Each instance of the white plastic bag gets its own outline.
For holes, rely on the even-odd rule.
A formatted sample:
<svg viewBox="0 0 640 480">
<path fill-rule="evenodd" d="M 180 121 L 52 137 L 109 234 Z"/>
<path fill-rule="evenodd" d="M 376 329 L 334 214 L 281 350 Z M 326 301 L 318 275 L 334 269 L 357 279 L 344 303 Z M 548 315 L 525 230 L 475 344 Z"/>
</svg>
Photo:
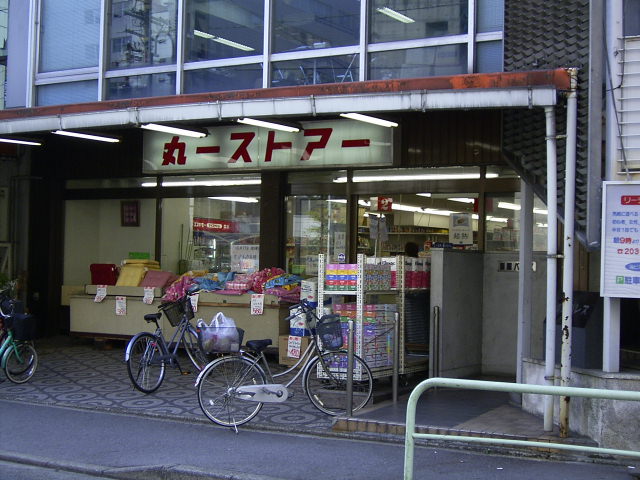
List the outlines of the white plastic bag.
<svg viewBox="0 0 640 480">
<path fill-rule="evenodd" d="M 218 312 L 212 320 L 208 327 L 202 319 L 198 323 L 198 333 L 202 349 L 206 352 L 235 352 L 239 351 L 239 334 L 233 319 L 225 316 L 222 312 Z"/>
</svg>

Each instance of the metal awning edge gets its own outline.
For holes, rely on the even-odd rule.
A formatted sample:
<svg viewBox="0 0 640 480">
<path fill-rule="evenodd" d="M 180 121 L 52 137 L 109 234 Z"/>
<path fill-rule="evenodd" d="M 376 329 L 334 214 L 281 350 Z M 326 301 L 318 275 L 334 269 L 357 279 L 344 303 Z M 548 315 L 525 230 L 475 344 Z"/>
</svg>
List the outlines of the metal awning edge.
<svg viewBox="0 0 640 480">
<path fill-rule="evenodd" d="M 507 88 L 455 90 L 387 92 L 337 95 L 266 98 L 252 98 L 200 103 L 149 106 L 136 106 L 119 109 L 77 113 L 73 112 L 50 115 L 22 117 L 0 121 L 0 134 L 17 134 L 43 132 L 59 129 L 78 129 L 133 126 L 149 122 L 181 122 L 211 120 L 212 126 L 217 121 L 229 121 L 243 116 L 266 117 L 283 117 L 328 115 L 351 111 L 374 113 L 454 109 L 520 108 L 551 106 L 557 102 L 557 88 L 553 86 L 534 86 Z"/>
</svg>

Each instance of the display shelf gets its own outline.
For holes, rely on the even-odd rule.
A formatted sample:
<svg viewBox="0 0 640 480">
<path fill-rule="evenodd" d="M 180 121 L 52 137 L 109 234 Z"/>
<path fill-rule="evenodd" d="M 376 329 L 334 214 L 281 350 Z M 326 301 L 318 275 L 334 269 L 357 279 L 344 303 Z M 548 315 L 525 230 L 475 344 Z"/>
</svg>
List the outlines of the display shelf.
<svg viewBox="0 0 640 480">
<path fill-rule="evenodd" d="M 374 295 L 391 295 L 395 296 L 397 312 L 397 319 L 399 324 L 398 335 L 403 341 L 398 342 L 399 349 L 398 354 L 398 373 L 405 374 L 428 370 L 428 356 L 422 356 L 416 363 L 415 359 L 410 362 L 406 360 L 404 339 L 405 335 L 405 308 L 406 292 L 427 292 L 428 288 L 405 288 L 405 256 L 397 256 L 395 260 L 397 287 L 382 290 L 376 289 L 366 289 L 364 283 L 364 273 L 366 258 L 364 254 L 357 254 L 357 273 L 356 290 L 325 290 L 326 256 L 322 254 L 318 257 L 318 305 L 323 306 L 326 296 L 337 297 L 337 296 L 356 297 L 356 320 L 354 324 L 356 331 L 356 339 L 362 338 L 365 298 Z M 371 368 L 374 378 L 378 378 L 390 376 L 393 370 L 393 365 Z M 362 356 L 362 344 L 356 344 L 356 354 Z M 389 322 L 389 328 L 393 329 L 393 322 Z"/>
</svg>

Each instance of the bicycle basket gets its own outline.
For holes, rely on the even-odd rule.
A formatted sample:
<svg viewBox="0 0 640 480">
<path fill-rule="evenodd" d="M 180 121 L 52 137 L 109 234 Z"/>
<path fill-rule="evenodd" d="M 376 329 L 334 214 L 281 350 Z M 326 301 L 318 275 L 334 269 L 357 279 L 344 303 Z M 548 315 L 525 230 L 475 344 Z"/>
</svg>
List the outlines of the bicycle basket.
<svg viewBox="0 0 640 480">
<path fill-rule="evenodd" d="M 343 344 L 342 328 L 339 315 L 333 314 L 331 315 L 325 315 L 321 317 L 317 323 L 316 332 L 322 344 L 323 349 L 328 350 L 338 350 L 342 348 Z"/>
<path fill-rule="evenodd" d="M 244 334 L 244 329 L 233 327 L 207 326 L 198 326 L 196 329 L 198 337 L 198 344 L 201 351 L 207 354 L 212 353 L 221 353 L 238 352 L 242 343 Z M 236 339 L 236 333 L 231 330 L 235 328 L 237 332 L 237 342 Z"/>
<path fill-rule="evenodd" d="M 14 314 L 4 319 L 5 326 L 13 331 L 14 339 L 21 341 L 27 341 L 32 340 L 36 337 L 37 323 L 35 317 L 28 314 Z"/>
<path fill-rule="evenodd" d="M 160 309 L 167 318 L 170 324 L 175 327 L 179 325 L 185 313 L 188 320 L 194 318 L 193 308 L 189 297 L 186 297 L 175 302 L 167 303 L 160 305 Z"/>
</svg>

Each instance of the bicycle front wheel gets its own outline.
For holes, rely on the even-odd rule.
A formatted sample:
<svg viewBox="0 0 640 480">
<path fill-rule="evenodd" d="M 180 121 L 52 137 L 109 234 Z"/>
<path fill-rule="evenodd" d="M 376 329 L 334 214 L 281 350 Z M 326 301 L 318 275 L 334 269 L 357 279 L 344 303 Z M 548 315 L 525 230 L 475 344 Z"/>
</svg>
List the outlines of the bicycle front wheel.
<svg viewBox="0 0 640 480">
<path fill-rule="evenodd" d="M 198 401 L 203 412 L 210 420 L 219 425 L 227 427 L 234 427 L 244 424 L 256 416 L 262 407 L 262 403 L 240 398 L 236 393 L 238 387 L 246 385 L 260 385 L 266 383 L 266 377 L 263 369 L 245 357 L 235 355 L 222 357 L 210 363 L 200 375 L 198 383 Z"/>
<path fill-rule="evenodd" d="M 184 332 L 183 342 L 187 355 L 194 366 L 200 372 L 209 361 L 206 354 L 199 347 L 196 329 L 192 325 L 188 325 Z"/>
<path fill-rule="evenodd" d="M 347 413 L 347 365 L 348 356 L 346 352 L 339 351 L 337 352 L 327 352 L 318 357 L 313 358 L 306 367 L 303 377 L 305 392 L 314 406 L 324 413 L 335 416 Z M 366 363 L 359 357 L 354 354 L 353 365 L 352 411 L 356 411 L 365 406 L 371 400 L 373 385 L 372 374 Z"/>
<path fill-rule="evenodd" d="M 165 363 L 162 357 L 162 353 L 157 338 L 153 334 L 147 333 L 142 333 L 133 338 L 127 348 L 128 355 L 127 360 L 127 368 L 130 379 L 135 388 L 145 393 L 151 393 L 158 389 L 164 379 L 165 371 Z"/>
<path fill-rule="evenodd" d="M 20 384 L 29 380 L 34 374 L 38 364 L 38 356 L 34 347 L 28 342 L 20 342 L 15 344 L 15 347 L 11 347 L 7 356 L 4 370 L 6 375 L 9 380 L 15 383 Z"/>
</svg>

